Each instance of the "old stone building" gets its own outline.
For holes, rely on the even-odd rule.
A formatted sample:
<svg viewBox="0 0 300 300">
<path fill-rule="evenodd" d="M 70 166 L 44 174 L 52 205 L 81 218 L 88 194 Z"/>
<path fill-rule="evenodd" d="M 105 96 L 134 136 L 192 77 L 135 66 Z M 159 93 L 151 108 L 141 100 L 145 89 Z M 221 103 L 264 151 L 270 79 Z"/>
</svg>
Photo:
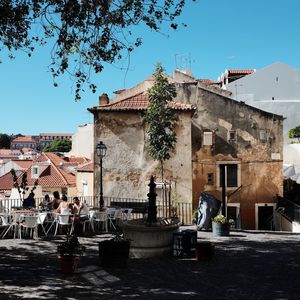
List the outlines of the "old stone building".
<svg viewBox="0 0 300 300">
<path fill-rule="evenodd" d="M 176 195 L 175 200 L 193 204 L 194 209 L 198 204 L 200 193 L 205 191 L 226 203 L 227 215 L 235 219 L 238 227 L 252 229 L 267 229 L 268 223 L 276 206 L 275 199 L 276 194 L 282 195 L 282 129 L 283 117 L 263 111 L 232 99 L 229 93 L 215 87 L 211 88 L 203 84 L 193 77 L 176 71 L 170 81 L 176 85 L 177 96 L 173 103 L 180 116 L 177 126 L 177 145 L 172 157 L 166 164 L 166 179 L 174 185 L 173 191 Z M 104 163 L 104 186 L 106 195 L 121 197 L 145 198 L 149 176 L 153 174 L 159 174 L 157 168 L 158 164 L 149 158 L 145 146 L 145 134 L 142 119 L 142 113 L 147 107 L 147 90 L 153 82 L 150 78 L 131 89 L 119 91 L 113 101 L 109 102 L 102 98 L 100 105 L 88 110 L 94 114 L 95 133 L 94 138 L 95 144 L 101 140 L 107 145 L 109 151 Z M 96 167 L 95 180 L 95 191 L 99 189 L 99 174 Z M 94 162 L 99 159 L 94 156 Z M 192 107 L 196 107 L 195 113 Z"/>
<path fill-rule="evenodd" d="M 152 175 L 156 176 L 156 181 L 161 183 L 159 164 L 157 161 L 153 161 L 149 156 L 146 150 L 145 141 L 145 133 L 143 120 L 143 116 L 148 104 L 148 98 L 143 88 L 138 93 L 134 93 L 124 97 L 119 97 L 114 101 L 108 103 L 100 96 L 100 105 L 89 109 L 94 115 L 95 120 L 94 125 L 94 140 L 95 146 L 100 140 L 105 143 L 108 149 L 107 154 L 103 162 L 104 171 L 103 176 L 104 191 L 106 196 L 126 198 L 147 198 L 149 180 Z M 172 102 L 171 105 L 178 113 L 179 118 L 176 126 L 177 140 L 176 147 L 171 159 L 164 163 L 164 177 L 173 186 L 176 191 L 178 200 L 187 203 L 191 203 L 192 199 L 192 184 L 191 177 L 192 173 L 191 140 L 191 119 L 194 109 L 191 104 L 187 104 Z M 96 164 L 95 173 L 95 190 L 97 195 L 99 189 L 99 165 Z M 152 79 L 145 81 L 143 87 L 147 86 Z M 95 152 L 94 161 L 100 161 Z"/>
</svg>

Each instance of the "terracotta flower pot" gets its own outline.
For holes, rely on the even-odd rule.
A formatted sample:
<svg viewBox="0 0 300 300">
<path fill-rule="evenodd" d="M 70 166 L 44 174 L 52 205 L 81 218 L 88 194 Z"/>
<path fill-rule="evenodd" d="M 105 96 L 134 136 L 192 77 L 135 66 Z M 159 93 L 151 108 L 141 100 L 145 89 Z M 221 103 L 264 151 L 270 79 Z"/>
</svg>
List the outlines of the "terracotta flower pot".
<svg viewBox="0 0 300 300">
<path fill-rule="evenodd" d="M 67 255 L 58 256 L 58 257 L 60 261 L 61 271 L 63 273 L 74 273 L 77 269 L 77 268 L 79 261 L 80 257 L 78 256 Z"/>
</svg>

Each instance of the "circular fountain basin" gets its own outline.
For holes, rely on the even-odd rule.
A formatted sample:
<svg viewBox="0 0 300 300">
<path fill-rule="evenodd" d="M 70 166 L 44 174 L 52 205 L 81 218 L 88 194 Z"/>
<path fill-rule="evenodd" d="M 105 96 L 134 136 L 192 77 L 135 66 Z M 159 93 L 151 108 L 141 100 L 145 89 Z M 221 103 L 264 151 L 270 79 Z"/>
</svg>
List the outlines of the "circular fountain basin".
<svg viewBox="0 0 300 300">
<path fill-rule="evenodd" d="M 124 237 L 131 241 L 130 248 L 130 258 L 146 258 L 171 254 L 172 250 L 173 242 L 173 233 L 177 232 L 179 228 L 180 223 L 178 219 L 170 219 L 158 220 L 158 222 L 153 224 L 148 224 L 142 219 L 137 219 L 128 221 L 123 224 L 123 229 Z"/>
</svg>

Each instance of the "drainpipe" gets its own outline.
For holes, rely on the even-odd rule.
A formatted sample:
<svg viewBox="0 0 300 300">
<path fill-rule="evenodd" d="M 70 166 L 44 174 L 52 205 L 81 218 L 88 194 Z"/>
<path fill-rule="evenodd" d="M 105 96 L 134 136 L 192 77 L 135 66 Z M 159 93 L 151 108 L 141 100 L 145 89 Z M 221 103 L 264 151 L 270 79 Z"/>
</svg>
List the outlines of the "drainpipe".
<svg viewBox="0 0 300 300">
<path fill-rule="evenodd" d="M 222 196 L 222 213 L 225 217 L 227 216 L 226 201 L 226 174 L 225 169 L 226 171 L 226 165 L 220 165 L 221 178 Z"/>
</svg>

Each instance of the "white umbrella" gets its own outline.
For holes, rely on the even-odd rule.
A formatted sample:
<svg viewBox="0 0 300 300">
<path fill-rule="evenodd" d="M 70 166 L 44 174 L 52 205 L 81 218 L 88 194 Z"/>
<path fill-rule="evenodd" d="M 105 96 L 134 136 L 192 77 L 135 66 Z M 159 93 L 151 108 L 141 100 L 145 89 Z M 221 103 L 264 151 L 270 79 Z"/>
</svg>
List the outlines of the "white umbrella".
<svg viewBox="0 0 300 300">
<path fill-rule="evenodd" d="M 287 179 L 293 176 L 293 175 L 297 175 L 296 174 L 295 170 L 294 165 L 289 164 L 288 166 L 288 164 L 284 164 L 283 167 L 283 175 L 285 179 Z"/>
<path fill-rule="evenodd" d="M 300 165 L 284 164 L 283 167 L 283 174 L 285 179 L 290 179 L 296 181 L 298 182 L 296 183 L 300 183 L 300 178 L 299 180 L 300 172 Z"/>
<path fill-rule="evenodd" d="M 296 181 L 299 185 L 300 183 L 300 174 L 296 174 L 291 177 L 290 178 L 291 180 Z"/>
</svg>

